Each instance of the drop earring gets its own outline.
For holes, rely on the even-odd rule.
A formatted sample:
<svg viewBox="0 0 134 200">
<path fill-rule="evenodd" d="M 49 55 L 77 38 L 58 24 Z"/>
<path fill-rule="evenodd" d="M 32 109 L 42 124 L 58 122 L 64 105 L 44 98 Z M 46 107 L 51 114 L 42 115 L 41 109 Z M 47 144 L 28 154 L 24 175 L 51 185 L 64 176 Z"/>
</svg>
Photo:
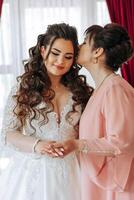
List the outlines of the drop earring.
<svg viewBox="0 0 134 200">
<path fill-rule="evenodd" d="M 93 62 L 94 64 L 98 63 L 98 58 L 94 58 Z"/>
</svg>

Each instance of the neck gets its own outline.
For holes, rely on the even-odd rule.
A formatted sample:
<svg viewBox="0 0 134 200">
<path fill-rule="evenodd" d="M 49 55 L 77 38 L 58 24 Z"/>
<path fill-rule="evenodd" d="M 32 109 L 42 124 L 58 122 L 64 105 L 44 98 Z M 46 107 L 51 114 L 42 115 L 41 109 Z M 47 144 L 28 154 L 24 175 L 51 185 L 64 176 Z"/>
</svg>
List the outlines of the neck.
<svg viewBox="0 0 134 200">
<path fill-rule="evenodd" d="M 104 68 L 103 69 L 100 68 L 96 69 L 90 70 L 91 75 L 95 83 L 96 89 L 100 86 L 104 79 L 106 79 L 109 75 L 114 74 L 114 72 L 108 69 Z"/>
<path fill-rule="evenodd" d="M 61 88 L 61 85 L 63 85 L 59 82 L 54 81 L 54 82 L 51 81 L 52 84 L 51 87 L 53 90 L 58 90 L 56 89 Z"/>
<path fill-rule="evenodd" d="M 61 87 L 62 84 L 60 83 L 61 77 L 57 76 L 53 76 L 49 75 L 49 77 L 51 81 L 51 88 L 55 90 L 56 89 L 60 87 Z"/>
</svg>

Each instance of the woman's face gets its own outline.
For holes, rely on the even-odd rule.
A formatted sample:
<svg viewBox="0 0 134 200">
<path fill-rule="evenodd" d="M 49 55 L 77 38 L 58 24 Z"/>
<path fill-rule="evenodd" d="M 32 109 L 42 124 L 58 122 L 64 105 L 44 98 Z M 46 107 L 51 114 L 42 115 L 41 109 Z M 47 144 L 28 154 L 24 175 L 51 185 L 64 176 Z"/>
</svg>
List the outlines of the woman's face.
<svg viewBox="0 0 134 200">
<path fill-rule="evenodd" d="M 61 39 L 56 39 L 53 44 L 51 48 L 50 53 L 47 59 L 46 58 L 50 47 L 49 44 L 46 48 L 46 50 L 43 46 L 41 49 L 41 54 L 44 60 L 44 62 L 48 72 L 48 74 L 56 76 L 61 76 L 68 72 L 71 67 L 73 63 L 74 57 L 74 50 L 72 42 L 69 40 L 62 39 L 60 38 Z"/>
<path fill-rule="evenodd" d="M 84 41 L 80 46 L 80 49 L 77 61 L 77 63 L 87 68 L 91 65 L 93 58 L 93 42 L 92 38 L 89 42 L 89 36 L 87 36 Z"/>
</svg>

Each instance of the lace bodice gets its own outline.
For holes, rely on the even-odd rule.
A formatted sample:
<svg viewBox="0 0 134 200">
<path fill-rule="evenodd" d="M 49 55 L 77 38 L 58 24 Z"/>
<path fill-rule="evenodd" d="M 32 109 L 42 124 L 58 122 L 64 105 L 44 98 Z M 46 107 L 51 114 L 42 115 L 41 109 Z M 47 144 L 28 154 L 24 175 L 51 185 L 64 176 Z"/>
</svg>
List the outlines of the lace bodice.
<svg viewBox="0 0 134 200">
<path fill-rule="evenodd" d="M 54 112 L 48 113 L 48 117 L 49 121 L 47 124 L 40 126 L 40 122 L 41 122 L 43 118 L 41 115 L 38 119 L 34 119 L 31 124 L 35 127 L 36 131 L 34 132 L 33 128 L 30 125 L 29 120 L 26 120 L 26 124 L 24 128 L 21 132 L 26 135 L 30 135 L 44 139 L 52 140 L 56 140 L 57 141 L 72 138 L 76 138 L 78 133 L 75 132 L 73 125 L 74 125 L 79 121 L 81 111 L 80 106 L 77 110 L 79 111 L 72 114 L 71 119 L 72 119 L 71 124 L 67 121 L 65 116 L 68 112 L 72 110 L 72 105 L 73 103 L 72 96 L 70 93 L 68 101 L 61 113 L 60 115 L 61 119 L 60 120 L 60 124 L 57 123 L 57 114 Z M 12 96 L 15 94 L 18 88 L 18 85 L 13 87 L 9 95 L 5 109 L 5 110 L 3 121 L 2 136 L 2 140 L 4 143 L 6 136 L 8 130 L 8 132 L 12 132 L 14 131 L 19 127 L 20 123 L 13 111 L 16 105 L 16 103 Z M 45 102 L 41 102 L 37 107 L 37 109 L 39 109 L 45 106 Z"/>
<path fill-rule="evenodd" d="M 54 158 L 46 154 L 38 154 L 34 153 L 26 152 L 12 144 L 6 143 L 6 135 L 14 133 L 20 125 L 20 123 L 13 111 L 16 105 L 15 100 L 11 97 L 16 93 L 18 85 L 12 88 L 12 89 L 7 101 L 3 120 L 2 137 L 2 145 L 0 145 L 0 154 L 2 151 L 2 157 L 8 159 L 8 163 L 1 179 L 0 190 L 1 192 L 0 199 L 16 199 L 14 200 L 23 199 L 28 200 L 39 199 L 43 200 L 44 198 L 48 200 L 54 200 L 55 198 L 60 200 L 64 199 L 68 200 L 79 199 L 80 195 L 79 182 L 79 164 L 76 152 L 73 152 L 61 159 L 60 157 Z M 35 127 L 35 131 L 33 134 L 33 128 L 30 126 L 28 118 L 26 121 L 26 124 L 21 131 L 21 133 L 29 136 L 41 138 L 47 140 L 53 140 L 57 141 L 62 140 L 69 139 L 77 137 L 77 134 L 72 125 L 68 123 L 65 118 L 66 114 L 72 109 L 73 100 L 72 99 L 72 95 L 69 95 L 68 101 L 60 115 L 60 124 L 57 123 L 57 114 L 54 112 L 49 113 L 48 116 L 49 121 L 47 124 L 40 126 L 40 121 L 41 123 L 43 117 L 40 115 L 39 119 L 34 119 L 31 124 Z M 82 109 L 78 109 L 78 112 L 74 113 L 71 117 L 71 123 L 76 124 L 79 119 L 81 110 Z M 45 106 L 45 102 L 43 102 L 37 106 L 37 110 Z M 16 185 L 18 189 L 16 193 L 12 192 L 16 190 Z M 78 191 L 75 190 L 77 187 Z"/>
</svg>

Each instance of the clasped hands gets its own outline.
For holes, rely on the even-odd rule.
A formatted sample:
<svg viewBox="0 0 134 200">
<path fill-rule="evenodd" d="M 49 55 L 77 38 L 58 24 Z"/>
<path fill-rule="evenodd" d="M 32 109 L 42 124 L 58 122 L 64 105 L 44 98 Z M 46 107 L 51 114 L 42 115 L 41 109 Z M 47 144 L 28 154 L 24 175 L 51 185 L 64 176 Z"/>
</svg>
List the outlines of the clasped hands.
<svg viewBox="0 0 134 200">
<path fill-rule="evenodd" d="M 46 154 L 51 157 L 60 157 L 62 158 L 72 152 L 76 150 L 77 150 L 78 147 L 77 142 L 78 144 L 78 140 L 74 139 L 69 139 L 71 140 L 66 140 L 61 142 L 51 141 L 47 141 L 43 140 L 39 141 L 36 147 L 35 148 L 35 152 L 43 155 L 47 155 Z"/>
</svg>

